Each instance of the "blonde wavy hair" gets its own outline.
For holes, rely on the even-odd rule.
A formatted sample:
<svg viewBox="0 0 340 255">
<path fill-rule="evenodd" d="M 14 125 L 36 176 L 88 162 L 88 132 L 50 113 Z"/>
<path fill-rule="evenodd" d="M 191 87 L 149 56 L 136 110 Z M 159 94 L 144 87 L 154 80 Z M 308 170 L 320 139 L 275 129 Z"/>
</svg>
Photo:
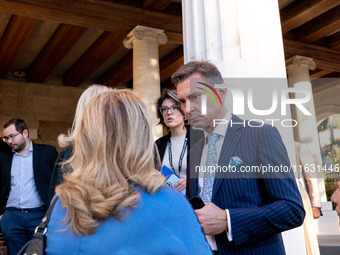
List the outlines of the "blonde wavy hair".
<svg viewBox="0 0 340 255">
<path fill-rule="evenodd" d="M 111 215 L 120 221 L 124 215 L 121 213 L 123 208 L 135 208 L 140 196 L 134 185 L 140 186 L 144 190 L 152 194 L 165 184 L 165 179 L 154 168 L 152 131 L 147 109 L 144 103 L 131 90 L 114 90 L 102 93 L 92 99 L 86 107 L 75 138 L 74 154 L 65 164 L 72 168 L 72 172 L 65 175 L 65 182 L 57 187 L 56 191 L 62 202 L 63 207 L 67 208 L 67 214 L 65 220 L 78 235 L 95 233 L 97 225 Z"/>
<path fill-rule="evenodd" d="M 88 102 L 95 96 L 103 92 L 112 90 L 112 89 L 103 85 L 95 84 L 93 84 L 84 91 L 80 97 L 77 104 L 74 120 L 71 129 L 69 130 L 67 135 L 61 133 L 58 137 L 58 142 L 60 147 L 63 148 L 73 145 L 76 133 L 77 133 L 80 120 L 81 120 L 84 109 Z"/>
</svg>

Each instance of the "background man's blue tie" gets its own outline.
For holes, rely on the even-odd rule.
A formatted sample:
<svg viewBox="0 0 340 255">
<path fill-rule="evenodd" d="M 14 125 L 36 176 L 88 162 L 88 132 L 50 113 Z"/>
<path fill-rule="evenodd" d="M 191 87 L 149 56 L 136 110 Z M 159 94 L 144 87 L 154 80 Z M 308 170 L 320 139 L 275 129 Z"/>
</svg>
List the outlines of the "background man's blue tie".
<svg viewBox="0 0 340 255">
<path fill-rule="evenodd" d="M 217 167 L 217 155 L 216 142 L 219 138 L 219 134 L 214 133 L 210 133 L 207 137 L 208 137 L 208 152 L 206 164 L 206 170 L 210 169 L 207 167 L 212 166 Z M 201 197 L 204 202 L 211 202 L 214 180 L 215 172 L 206 171 L 203 176 L 204 180 L 203 181 L 203 185 L 202 190 Z"/>
</svg>

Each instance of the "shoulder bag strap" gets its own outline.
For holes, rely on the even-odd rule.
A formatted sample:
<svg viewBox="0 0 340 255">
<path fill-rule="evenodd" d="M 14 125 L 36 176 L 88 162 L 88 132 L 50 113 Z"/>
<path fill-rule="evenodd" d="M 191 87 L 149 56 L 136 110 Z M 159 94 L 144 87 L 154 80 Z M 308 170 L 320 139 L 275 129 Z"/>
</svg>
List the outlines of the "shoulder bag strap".
<svg viewBox="0 0 340 255">
<path fill-rule="evenodd" d="M 47 225 L 49 221 L 54 207 L 58 199 L 58 196 L 56 196 L 52 203 L 50 205 L 46 213 L 38 227 L 35 229 L 35 233 L 40 232 L 42 232 L 44 235 L 46 232 Z"/>
</svg>

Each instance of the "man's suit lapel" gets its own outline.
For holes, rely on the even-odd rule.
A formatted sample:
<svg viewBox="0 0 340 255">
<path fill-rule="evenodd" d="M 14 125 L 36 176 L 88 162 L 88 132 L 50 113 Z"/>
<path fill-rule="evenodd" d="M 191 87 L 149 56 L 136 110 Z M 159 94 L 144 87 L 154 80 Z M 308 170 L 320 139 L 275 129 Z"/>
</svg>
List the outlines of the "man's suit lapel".
<svg viewBox="0 0 340 255">
<path fill-rule="evenodd" d="M 33 146 L 33 168 L 34 176 L 37 176 L 36 172 L 38 167 L 39 155 L 39 149 L 37 145 L 33 143 L 32 142 Z"/>
<path fill-rule="evenodd" d="M 6 175 L 5 178 L 7 187 L 10 187 L 11 185 L 11 167 L 14 153 L 11 150 L 10 152 L 6 152 L 7 156 L 7 160 L 4 160 L 3 165 L 3 170 Z"/>
<path fill-rule="evenodd" d="M 198 177 L 199 173 L 195 173 L 195 167 L 200 165 L 200 162 L 203 148 L 204 144 L 204 135 L 203 138 L 198 141 L 195 145 L 191 147 L 189 153 L 190 153 L 189 158 L 190 162 L 189 167 L 189 171 L 187 172 L 187 176 L 189 184 L 190 189 L 189 192 L 189 198 L 198 195 Z"/>
<path fill-rule="evenodd" d="M 242 124 L 239 124 L 231 126 L 229 122 L 229 126 L 227 131 L 225 137 L 220 154 L 218 162 L 218 165 L 222 167 L 225 166 L 227 167 L 229 163 L 228 160 L 232 157 L 235 150 L 241 137 L 242 132 L 241 132 L 240 128 L 242 127 Z M 212 197 L 213 199 L 216 194 L 218 189 L 222 182 L 223 178 L 227 178 L 227 173 L 222 173 L 216 173 L 213 190 Z M 235 123 L 239 123 L 243 122 L 241 119 L 234 115 L 233 114 L 231 120 Z"/>
</svg>

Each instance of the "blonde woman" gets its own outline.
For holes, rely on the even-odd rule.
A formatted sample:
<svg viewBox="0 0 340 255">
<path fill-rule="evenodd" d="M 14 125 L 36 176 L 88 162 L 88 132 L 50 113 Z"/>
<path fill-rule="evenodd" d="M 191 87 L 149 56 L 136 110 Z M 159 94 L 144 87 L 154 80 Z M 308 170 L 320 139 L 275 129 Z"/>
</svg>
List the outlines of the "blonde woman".
<svg viewBox="0 0 340 255">
<path fill-rule="evenodd" d="M 201 254 L 211 254 L 210 247 L 206 242 L 203 232 L 193 211 L 184 196 L 172 189 L 165 186 L 165 179 L 154 169 L 153 152 L 153 144 L 150 124 L 145 104 L 131 91 L 127 90 L 116 90 L 102 93 L 91 100 L 86 107 L 75 138 L 73 155 L 65 164 L 73 170 L 64 176 L 65 181 L 55 189 L 59 199 L 55 206 L 48 225 L 46 254 Z"/>
<path fill-rule="evenodd" d="M 49 190 L 48 199 L 48 205 L 55 194 L 55 190 L 56 186 L 63 182 L 64 169 L 61 168 L 61 162 L 65 161 L 71 157 L 73 149 L 74 140 L 79 128 L 79 123 L 82 117 L 83 112 L 85 107 L 90 100 L 95 96 L 103 92 L 112 90 L 112 89 L 103 85 L 95 84 L 89 87 L 83 92 L 78 101 L 77 105 L 74 119 L 72 127 L 69 131 L 67 135 L 63 134 L 59 135 L 58 140 L 59 145 L 61 148 L 65 148 L 60 154 L 57 159 L 52 173 Z"/>
</svg>

